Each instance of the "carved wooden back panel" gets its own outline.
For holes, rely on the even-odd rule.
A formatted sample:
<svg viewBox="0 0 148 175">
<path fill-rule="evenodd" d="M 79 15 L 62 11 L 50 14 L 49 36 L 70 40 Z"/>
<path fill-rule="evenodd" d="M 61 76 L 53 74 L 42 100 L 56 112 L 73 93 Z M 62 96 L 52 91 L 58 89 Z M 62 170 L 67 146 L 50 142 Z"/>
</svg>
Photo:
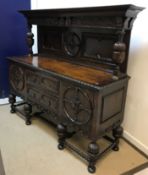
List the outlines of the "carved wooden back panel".
<svg viewBox="0 0 148 175">
<path fill-rule="evenodd" d="M 70 60 L 88 65 L 92 65 L 97 67 L 101 67 L 114 72 L 114 74 L 118 74 L 119 72 L 126 73 L 128 58 L 129 45 L 129 41 L 132 25 L 137 15 L 143 8 L 131 5 L 122 5 L 118 6 L 97 7 L 89 8 L 84 8 L 64 9 L 42 10 L 20 11 L 27 17 L 29 26 L 32 24 L 36 24 L 38 27 L 38 46 L 39 54 L 49 54 L 47 55 L 56 54 L 61 57 L 63 56 L 67 61 Z"/>
</svg>

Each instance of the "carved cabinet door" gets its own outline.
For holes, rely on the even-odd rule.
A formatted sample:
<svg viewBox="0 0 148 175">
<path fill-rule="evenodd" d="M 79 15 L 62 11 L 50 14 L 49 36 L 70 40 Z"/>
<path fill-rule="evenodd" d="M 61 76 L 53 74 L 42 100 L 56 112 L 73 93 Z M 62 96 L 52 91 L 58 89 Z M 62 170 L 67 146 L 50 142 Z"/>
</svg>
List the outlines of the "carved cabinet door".
<svg viewBox="0 0 148 175">
<path fill-rule="evenodd" d="M 61 88 L 62 88 L 61 109 L 62 117 L 62 121 L 63 121 L 69 125 L 78 127 L 80 128 L 86 125 L 88 125 L 92 118 L 93 114 L 93 93 L 90 91 L 80 86 L 69 83 L 62 83 Z"/>
</svg>

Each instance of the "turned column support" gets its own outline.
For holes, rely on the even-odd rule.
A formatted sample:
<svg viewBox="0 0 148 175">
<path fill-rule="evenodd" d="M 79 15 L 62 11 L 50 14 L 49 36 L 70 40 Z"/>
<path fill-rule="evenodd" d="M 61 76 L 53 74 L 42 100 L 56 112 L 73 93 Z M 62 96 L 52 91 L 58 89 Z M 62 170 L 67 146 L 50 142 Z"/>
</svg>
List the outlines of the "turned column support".
<svg viewBox="0 0 148 175">
<path fill-rule="evenodd" d="M 31 120 L 32 106 L 30 104 L 26 104 L 24 105 L 24 109 L 26 120 L 25 124 L 26 122 L 26 125 L 31 125 Z"/>
<path fill-rule="evenodd" d="M 115 146 L 113 148 L 114 151 L 118 151 L 119 149 L 119 141 L 123 133 L 123 128 L 120 126 L 116 127 L 118 128 L 113 129 L 113 135 L 115 139 Z"/>
<path fill-rule="evenodd" d="M 59 136 L 58 143 L 59 141 L 58 148 L 59 149 L 61 150 L 65 148 L 64 147 L 67 131 L 66 133 L 66 126 L 62 125 L 63 124 L 58 124 L 57 128 L 58 138 Z"/>
<path fill-rule="evenodd" d="M 12 105 L 10 106 L 11 108 L 10 112 L 13 113 L 15 113 L 16 112 L 15 107 L 15 105 L 14 105 L 16 101 L 16 96 L 12 94 L 10 94 L 9 97 L 9 103 Z"/>
<path fill-rule="evenodd" d="M 34 41 L 34 35 L 31 30 L 32 29 L 32 25 L 29 23 L 28 22 L 28 27 L 29 31 L 27 33 L 27 44 L 29 48 L 29 56 L 32 56 L 33 54 L 32 45 L 33 47 Z"/>
<path fill-rule="evenodd" d="M 89 157 L 88 164 L 89 162 L 88 167 L 88 171 L 91 173 L 95 173 L 96 169 L 95 165 L 97 160 L 97 157 L 99 153 L 99 147 L 97 143 L 95 142 L 91 142 L 88 146 L 88 155 Z"/>
</svg>

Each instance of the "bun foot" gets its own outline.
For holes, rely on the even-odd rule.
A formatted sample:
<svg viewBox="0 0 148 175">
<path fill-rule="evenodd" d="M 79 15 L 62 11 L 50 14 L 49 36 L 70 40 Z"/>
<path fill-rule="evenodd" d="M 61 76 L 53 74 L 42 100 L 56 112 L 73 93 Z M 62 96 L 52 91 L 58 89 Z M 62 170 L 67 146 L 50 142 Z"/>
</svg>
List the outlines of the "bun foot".
<svg viewBox="0 0 148 175">
<path fill-rule="evenodd" d="M 15 113 L 16 112 L 15 109 L 16 96 L 12 94 L 10 94 L 9 97 L 9 102 L 11 105 L 11 110 L 10 111 L 11 113 Z"/>
<path fill-rule="evenodd" d="M 31 125 L 31 120 L 32 106 L 30 104 L 26 104 L 24 105 L 24 109 L 26 120 L 25 124 L 26 122 L 26 125 Z"/>
<path fill-rule="evenodd" d="M 95 173 L 96 169 L 96 167 L 94 166 L 88 166 L 88 172 L 91 173 Z"/>
<path fill-rule="evenodd" d="M 64 149 L 64 145 L 60 144 L 58 144 L 58 148 L 59 150 L 63 150 Z"/>
<path fill-rule="evenodd" d="M 65 134 L 67 134 L 66 129 L 66 127 L 62 124 L 58 124 L 57 128 L 58 138 L 59 136 L 58 143 L 59 141 L 58 148 L 59 150 L 63 150 L 64 148 L 65 140 L 67 135 Z"/>
<path fill-rule="evenodd" d="M 114 146 L 113 149 L 115 151 L 119 151 L 119 146 Z"/>
<path fill-rule="evenodd" d="M 27 125 L 31 125 L 31 121 L 29 120 L 28 120 L 24 123 Z"/>
<path fill-rule="evenodd" d="M 10 112 L 10 113 L 14 114 L 12 113 L 15 113 L 15 110 L 13 109 L 11 109 Z"/>
</svg>

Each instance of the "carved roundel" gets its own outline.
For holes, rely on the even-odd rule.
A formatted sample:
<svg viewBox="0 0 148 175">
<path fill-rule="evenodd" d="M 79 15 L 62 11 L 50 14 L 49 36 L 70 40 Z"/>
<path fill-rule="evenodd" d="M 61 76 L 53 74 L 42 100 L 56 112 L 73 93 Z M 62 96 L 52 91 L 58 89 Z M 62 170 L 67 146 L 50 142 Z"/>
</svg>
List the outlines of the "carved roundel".
<svg viewBox="0 0 148 175">
<path fill-rule="evenodd" d="M 66 53 L 68 55 L 72 57 L 76 56 L 79 52 L 80 50 L 81 40 L 79 36 L 74 32 L 67 32 L 63 34 L 63 46 Z"/>
<path fill-rule="evenodd" d="M 75 124 L 76 124 L 80 125 L 85 124 L 90 120 L 92 113 L 92 107 L 91 102 L 87 94 L 83 92 L 80 88 L 76 87 L 70 87 L 64 92 L 63 101 L 64 111 L 67 117 Z"/>
<path fill-rule="evenodd" d="M 24 77 L 24 72 L 22 68 L 15 65 L 11 65 L 10 70 L 10 82 L 12 86 L 15 90 L 23 90 L 24 88 L 25 81 L 24 83 L 25 80 Z"/>
</svg>

